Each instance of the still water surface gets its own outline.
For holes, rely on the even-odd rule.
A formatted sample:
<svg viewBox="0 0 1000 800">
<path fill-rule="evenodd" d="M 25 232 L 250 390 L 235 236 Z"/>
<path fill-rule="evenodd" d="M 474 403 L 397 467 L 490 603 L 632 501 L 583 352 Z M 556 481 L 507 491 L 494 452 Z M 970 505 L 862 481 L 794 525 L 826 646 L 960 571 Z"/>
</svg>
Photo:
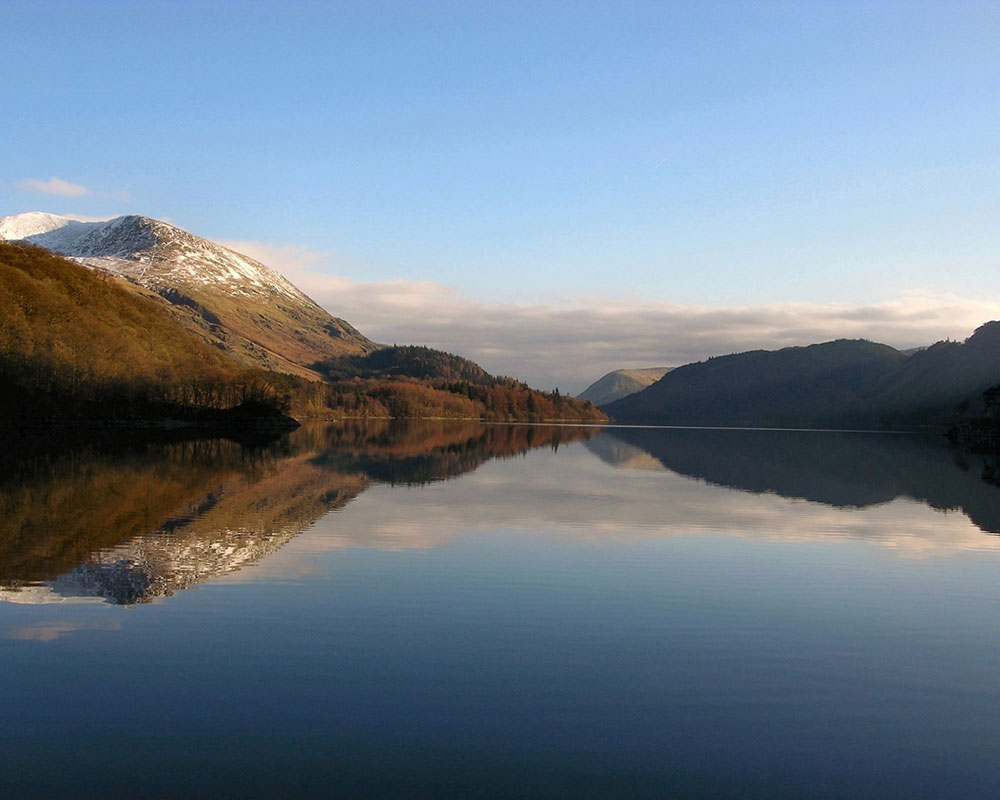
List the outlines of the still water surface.
<svg viewBox="0 0 1000 800">
<path fill-rule="evenodd" d="M 997 465 L 953 452 L 934 439 L 888 434 L 494 426 L 445 423 L 308 426 L 278 444 L 248 448 L 226 441 L 83 448 L 5 460 L 0 479 L 0 797 L 143 795 L 154 797 L 996 797 L 1000 788 L 1000 490 L 981 478 Z"/>
</svg>

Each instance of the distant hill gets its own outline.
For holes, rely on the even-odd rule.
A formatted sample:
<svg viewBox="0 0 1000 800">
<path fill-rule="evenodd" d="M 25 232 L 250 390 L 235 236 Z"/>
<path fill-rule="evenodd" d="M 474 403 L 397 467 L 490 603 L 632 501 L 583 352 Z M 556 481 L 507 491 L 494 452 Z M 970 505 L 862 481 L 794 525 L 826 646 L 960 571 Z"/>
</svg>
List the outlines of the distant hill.
<svg viewBox="0 0 1000 800">
<path fill-rule="evenodd" d="M 312 366 L 330 381 L 326 402 L 328 407 L 345 416 L 433 417 L 444 416 L 511 421 L 567 421 L 606 422 L 607 416 L 589 401 L 562 395 L 557 391 L 542 393 L 511 377 L 491 375 L 474 362 L 456 355 L 421 346 L 396 346 L 382 348 L 365 356 L 347 356 L 316 363 Z"/>
<path fill-rule="evenodd" d="M 316 362 L 310 366 L 326 379 L 332 381 L 353 378 L 409 378 L 440 381 L 465 381 L 478 385 L 495 385 L 506 380 L 491 375 L 473 361 L 453 354 L 418 345 L 392 345 L 364 355 L 345 356 Z"/>
<path fill-rule="evenodd" d="M 607 410 L 614 420 L 689 425 L 766 426 L 812 425 L 846 416 L 859 399 L 859 392 L 888 373 L 907 357 L 890 347 L 862 340 L 839 340 L 822 344 L 771 351 L 762 350 L 718 357 L 676 368 L 648 388 L 607 406 Z"/>
<path fill-rule="evenodd" d="M 588 400 L 600 407 L 641 390 L 652 384 L 671 369 L 666 367 L 638 369 L 620 369 L 608 373 L 591 385 L 576 397 L 584 400 Z"/>
<path fill-rule="evenodd" d="M 979 328 L 965 343 L 942 342 L 908 356 L 886 345 L 860 340 L 843 340 L 774 351 L 755 351 L 714 358 L 675 369 L 646 389 L 605 407 L 615 421 L 684 425 L 775 427 L 912 425 L 946 424 L 960 402 L 979 396 L 985 388 L 1000 383 L 1000 323 L 990 322 Z"/>
<path fill-rule="evenodd" d="M 182 326 L 205 341 L 230 354 L 246 365 L 316 378 L 308 365 L 320 359 L 371 352 L 378 347 L 344 320 L 333 317 L 274 270 L 254 260 L 167 223 L 144 216 L 128 215 L 101 222 L 86 222 L 38 212 L 0 218 L 0 239 L 28 242 L 66 256 L 83 265 L 116 275 L 155 294 Z"/>
</svg>

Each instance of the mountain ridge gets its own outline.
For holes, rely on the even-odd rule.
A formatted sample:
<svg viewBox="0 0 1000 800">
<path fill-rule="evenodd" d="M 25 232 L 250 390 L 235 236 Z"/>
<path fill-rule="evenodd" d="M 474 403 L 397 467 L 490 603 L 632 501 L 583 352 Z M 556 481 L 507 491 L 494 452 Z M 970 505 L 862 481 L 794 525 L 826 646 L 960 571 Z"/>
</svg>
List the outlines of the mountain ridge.
<svg viewBox="0 0 1000 800">
<path fill-rule="evenodd" d="M 249 366 L 286 372 L 313 379 L 320 377 L 309 365 L 321 359 L 370 353 L 379 347 L 346 321 L 332 316 L 275 270 L 251 258 L 166 222 L 139 215 L 125 215 L 102 221 L 86 221 L 39 212 L 0 217 L 0 238 L 41 246 L 91 268 L 110 273 L 161 298 L 182 326 Z"/>
<path fill-rule="evenodd" d="M 986 322 L 963 343 L 941 342 L 908 355 L 887 345 L 863 340 L 841 340 L 772 351 L 758 350 L 715 357 L 676 368 L 648 388 L 604 407 L 615 421 L 635 423 L 767 427 L 923 425 L 946 425 L 961 401 L 973 402 L 984 389 L 1000 382 L 1000 322 Z"/>
</svg>

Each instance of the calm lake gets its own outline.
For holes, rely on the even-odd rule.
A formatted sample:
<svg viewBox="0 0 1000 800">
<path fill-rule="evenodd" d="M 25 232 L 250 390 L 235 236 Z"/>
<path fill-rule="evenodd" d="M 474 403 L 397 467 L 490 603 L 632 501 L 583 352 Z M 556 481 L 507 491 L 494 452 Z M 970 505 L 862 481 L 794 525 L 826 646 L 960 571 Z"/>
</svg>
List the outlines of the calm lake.
<svg viewBox="0 0 1000 800">
<path fill-rule="evenodd" d="M 383 423 L 306 426 L 275 445 L 245 446 L 224 440 L 75 448 L 4 456 L 0 478 L 0 797 L 734 797 L 884 798 L 997 797 L 1000 791 L 1000 492 L 995 461 L 953 452 L 938 438 L 902 434 Z"/>
</svg>

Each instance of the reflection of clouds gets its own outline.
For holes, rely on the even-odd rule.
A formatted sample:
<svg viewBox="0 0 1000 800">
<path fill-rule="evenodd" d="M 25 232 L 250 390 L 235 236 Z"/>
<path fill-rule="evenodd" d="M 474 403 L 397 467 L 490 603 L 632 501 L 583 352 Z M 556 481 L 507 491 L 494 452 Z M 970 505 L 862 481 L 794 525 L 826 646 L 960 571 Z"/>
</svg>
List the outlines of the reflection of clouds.
<svg viewBox="0 0 1000 800">
<path fill-rule="evenodd" d="M 7 633 L 7 638 L 18 640 L 27 640 L 45 642 L 53 641 L 65 634 L 77 630 L 77 624 L 66 622 L 47 622 L 32 626 L 25 626 L 12 629 Z"/>
<path fill-rule="evenodd" d="M 426 549 L 439 545 L 441 542 L 434 532 L 428 530 L 425 521 L 405 521 L 395 520 L 372 527 L 368 532 L 369 537 L 367 546 L 382 550 L 397 550 Z M 347 539 L 342 541 L 343 546 L 356 546 L 357 539 Z"/>
<path fill-rule="evenodd" d="M 55 592 L 49 585 L 27 585 L 22 587 L 12 588 L 0 586 L 0 602 L 29 605 L 62 604 L 98 603 L 102 602 L 101 598 L 87 597 L 66 597 Z"/>
<path fill-rule="evenodd" d="M 371 548 L 387 550 L 422 549 L 444 545 L 467 534 L 503 531 L 595 544 L 685 536 L 739 536 L 767 541 L 839 543 L 858 540 L 886 548 L 906 558 L 947 556 L 966 550 L 1000 550 L 1000 539 L 981 531 L 961 513 L 936 511 L 917 501 L 901 499 L 863 509 L 843 508 L 771 494 L 752 494 L 683 477 L 670 471 L 620 470 L 599 461 L 579 443 L 558 451 L 537 450 L 514 462 L 494 461 L 457 480 L 404 491 L 376 485 L 343 510 L 323 517 L 306 534 L 262 568 L 279 575 L 310 553 L 351 548 Z"/>
<path fill-rule="evenodd" d="M 26 641 L 52 642 L 67 634 L 82 630 L 120 630 L 120 622 L 110 620 L 104 621 L 74 622 L 55 620 L 41 622 L 31 625 L 21 626 L 9 629 L 5 634 L 5 638 Z"/>
</svg>

